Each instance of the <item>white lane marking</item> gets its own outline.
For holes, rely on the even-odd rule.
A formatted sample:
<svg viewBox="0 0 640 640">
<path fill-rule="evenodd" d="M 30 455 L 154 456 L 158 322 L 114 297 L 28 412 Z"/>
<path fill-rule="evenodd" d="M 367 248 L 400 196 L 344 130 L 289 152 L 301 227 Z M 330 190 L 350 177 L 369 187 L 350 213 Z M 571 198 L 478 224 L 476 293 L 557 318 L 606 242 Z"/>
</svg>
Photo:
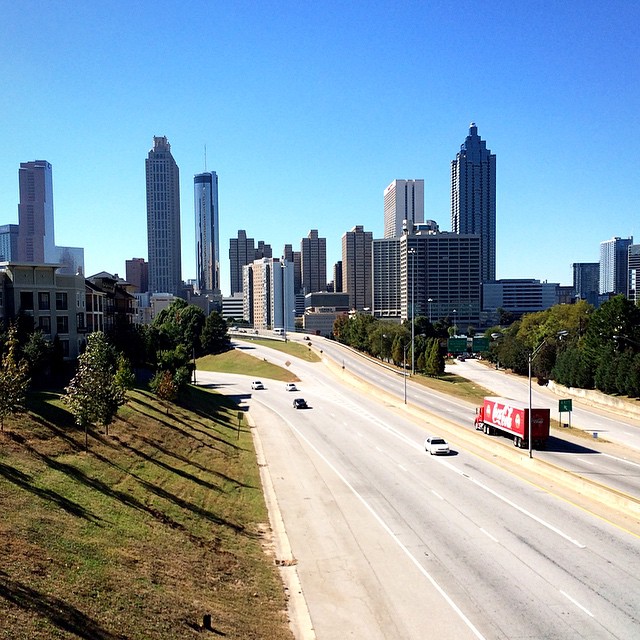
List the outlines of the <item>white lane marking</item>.
<svg viewBox="0 0 640 640">
<path fill-rule="evenodd" d="M 480 531 L 488 537 L 493 541 L 497 543 L 498 541 L 498 539 L 496 538 L 483 528 L 480 528 Z"/>
<path fill-rule="evenodd" d="M 583 606 L 565 592 L 561 590 L 560 589 L 560 593 L 566 597 L 569 600 L 577 607 L 590 616 L 590 617 L 594 617 L 594 614 L 593 614 Z"/>
<path fill-rule="evenodd" d="M 580 458 L 577 458 L 578 460 L 587 464 L 594 465 L 595 465 L 595 463 L 589 460 L 584 459 Z"/>
<path fill-rule="evenodd" d="M 613 459 L 614 461 L 623 462 L 630 465 L 640 467 L 640 463 L 635 462 L 627 459 L 618 457 L 619 456 L 614 456 L 610 454 L 602 453 L 603 456 L 609 458 Z"/>
<path fill-rule="evenodd" d="M 402 465 L 398 464 L 398 467 L 402 470 L 406 472 L 407 470 L 407 468 Z"/>
<path fill-rule="evenodd" d="M 581 549 L 587 546 L 574 539 L 546 521 L 532 513 L 528 511 L 484 484 L 460 471 L 452 464 L 443 460 L 442 464 L 446 465 L 452 470 L 462 476 L 466 477 L 477 486 L 483 489 L 493 495 L 500 500 L 552 531 Z"/>
<path fill-rule="evenodd" d="M 374 518 L 419 571 L 431 584 L 440 594 L 462 621 L 479 640 L 487 640 L 467 617 L 453 600 L 430 574 L 411 553 L 408 549 L 398 538 L 382 518 L 364 498 L 358 492 L 340 472 L 310 441 L 304 434 L 286 419 L 291 429 L 296 432 L 301 439 L 305 441 L 310 448 L 315 452 L 354 495 Z"/>
<path fill-rule="evenodd" d="M 431 488 L 431 492 L 438 498 L 443 501 L 444 501 L 444 499 L 439 493 L 432 489 Z"/>
</svg>

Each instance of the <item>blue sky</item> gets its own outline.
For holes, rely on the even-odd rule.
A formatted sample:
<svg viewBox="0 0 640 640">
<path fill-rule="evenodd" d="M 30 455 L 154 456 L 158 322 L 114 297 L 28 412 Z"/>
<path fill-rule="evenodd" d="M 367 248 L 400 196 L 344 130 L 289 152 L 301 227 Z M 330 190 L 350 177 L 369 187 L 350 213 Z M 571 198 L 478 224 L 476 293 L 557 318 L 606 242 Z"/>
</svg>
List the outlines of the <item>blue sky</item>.
<svg viewBox="0 0 640 640">
<path fill-rule="evenodd" d="M 45 159 L 53 164 L 56 244 L 84 247 L 87 275 L 104 270 L 124 275 L 126 258 L 147 257 L 144 161 L 155 135 L 167 135 L 181 174 L 183 278 L 194 278 L 193 175 L 206 169 L 219 173 L 222 291 L 228 296 L 228 246 L 239 228 L 272 245 L 276 257 L 287 242 L 296 248 L 312 228 L 327 238 L 328 270 L 341 256 L 341 235 L 358 223 L 382 237 L 384 188 L 395 178 L 425 179 L 425 217 L 436 220 L 442 230 L 450 230 L 450 165 L 473 120 L 497 159 L 497 277 L 530 277 L 571 285 L 571 262 L 598 261 L 600 242 L 615 236 L 639 238 L 637 187 L 640 176 L 640 157 L 635 150 L 639 121 L 640 4 L 633 2 L 437 2 L 118 2 L 0 1 L 0 224 L 17 223 L 19 162 Z"/>
</svg>

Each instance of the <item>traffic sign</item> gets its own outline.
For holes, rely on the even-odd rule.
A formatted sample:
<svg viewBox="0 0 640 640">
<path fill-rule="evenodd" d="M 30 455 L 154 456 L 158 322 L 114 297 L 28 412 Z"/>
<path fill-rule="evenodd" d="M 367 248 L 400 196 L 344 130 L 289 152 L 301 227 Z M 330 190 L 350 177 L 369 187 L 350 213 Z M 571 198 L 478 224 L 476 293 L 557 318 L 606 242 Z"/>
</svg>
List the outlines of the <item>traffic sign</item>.
<svg viewBox="0 0 640 640">
<path fill-rule="evenodd" d="M 560 413 L 565 412 L 571 412 L 572 410 L 572 399 L 563 399 L 559 400 L 559 411 Z"/>
<path fill-rule="evenodd" d="M 447 344 L 447 348 L 449 353 L 465 353 L 467 350 L 467 338 L 466 337 L 462 338 L 449 338 Z"/>
<path fill-rule="evenodd" d="M 474 337 L 472 343 L 472 351 L 475 353 L 485 352 L 489 350 L 489 339 L 485 337 Z"/>
</svg>

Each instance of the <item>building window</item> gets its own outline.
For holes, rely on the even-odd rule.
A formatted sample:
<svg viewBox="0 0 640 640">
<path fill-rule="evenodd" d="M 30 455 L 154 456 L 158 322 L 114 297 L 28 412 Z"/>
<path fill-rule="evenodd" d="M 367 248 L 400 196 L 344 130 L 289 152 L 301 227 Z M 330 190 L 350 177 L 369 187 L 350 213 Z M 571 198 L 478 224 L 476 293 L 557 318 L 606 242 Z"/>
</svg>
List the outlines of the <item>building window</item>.
<svg viewBox="0 0 640 640">
<path fill-rule="evenodd" d="M 69 320 L 67 315 L 63 315 L 61 316 L 57 316 L 56 319 L 57 329 L 57 333 L 67 334 L 69 331 Z"/>
<path fill-rule="evenodd" d="M 50 310 L 50 296 L 49 292 L 38 292 L 38 306 L 39 310 Z"/>
<path fill-rule="evenodd" d="M 33 292 L 22 291 L 20 294 L 20 307 L 22 311 L 29 310 L 33 311 L 34 307 L 33 300 L 34 300 L 33 296 Z"/>
<path fill-rule="evenodd" d="M 67 310 L 68 306 L 67 293 L 65 292 L 56 292 L 56 310 Z"/>
<path fill-rule="evenodd" d="M 40 316 L 38 324 L 39 329 L 41 330 L 43 334 L 50 335 L 51 331 L 51 320 L 50 316 Z"/>
</svg>

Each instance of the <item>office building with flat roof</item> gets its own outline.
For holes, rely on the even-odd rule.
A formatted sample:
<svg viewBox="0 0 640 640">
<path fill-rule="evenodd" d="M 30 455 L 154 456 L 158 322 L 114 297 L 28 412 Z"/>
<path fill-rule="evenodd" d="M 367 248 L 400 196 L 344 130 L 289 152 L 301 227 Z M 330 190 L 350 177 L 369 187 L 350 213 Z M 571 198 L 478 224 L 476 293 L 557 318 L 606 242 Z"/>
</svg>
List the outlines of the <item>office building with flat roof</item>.
<svg viewBox="0 0 640 640">
<path fill-rule="evenodd" d="M 342 291 L 349 294 L 350 308 L 359 311 L 372 310 L 372 288 L 373 284 L 372 263 L 372 253 L 373 233 L 364 231 L 364 226 L 357 225 L 343 235 L 342 240 Z"/>
<path fill-rule="evenodd" d="M 410 226 L 424 221 L 424 179 L 408 180 L 397 179 L 385 188 L 383 195 L 384 199 L 384 238 L 398 237 L 402 234 L 405 220 Z"/>
<path fill-rule="evenodd" d="M 629 273 L 628 264 L 629 248 L 633 243 L 633 237 L 625 239 L 618 237 L 614 237 L 610 240 L 600 243 L 599 282 L 599 294 L 608 296 L 620 294 L 627 295 L 629 288 Z"/>
<path fill-rule="evenodd" d="M 308 237 L 301 240 L 301 264 L 302 290 L 305 294 L 321 291 L 326 291 L 327 279 L 326 252 L 326 238 L 319 237 L 317 230 L 310 230 Z"/>
<path fill-rule="evenodd" d="M 181 262 L 180 197 L 178 166 L 171 153 L 171 148 L 166 136 L 153 136 L 153 146 L 145 160 L 147 215 L 147 230 L 149 273 L 149 290 L 153 293 L 170 293 L 176 295 L 183 294 Z"/>
</svg>

